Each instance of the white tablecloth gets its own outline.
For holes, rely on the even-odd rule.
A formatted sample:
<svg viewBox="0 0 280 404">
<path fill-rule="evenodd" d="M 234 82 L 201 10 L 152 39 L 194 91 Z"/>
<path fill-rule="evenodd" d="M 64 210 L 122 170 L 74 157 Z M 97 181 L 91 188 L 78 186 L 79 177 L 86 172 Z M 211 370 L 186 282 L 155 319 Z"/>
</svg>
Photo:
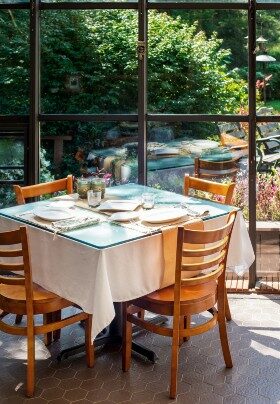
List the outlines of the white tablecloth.
<svg viewBox="0 0 280 404">
<path fill-rule="evenodd" d="M 113 302 L 127 301 L 144 295 L 156 290 L 160 287 L 164 271 L 162 241 L 162 234 L 157 234 L 116 246 L 100 250 L 66 238 L 62 236 L 55 236 L 47 231 L 28 225 L 33 277 L 34 281 L 43 287 L 79 305 L 85 311 L 93 314 L 93 338 L 113 320 L 115 314 Z M 238 212 L 234 227 L 230 245 L 227 266 L 241 275 L 245 272 L 254 261 L 254 254 L 242 214 Z M 0 216 L 0 232 L 17 228 L 20 223 Z M 205 221 L 205 228 L 209 229 L 217 227 L 226 221 L 226 215 L 219 218 Z"/>
</svg>

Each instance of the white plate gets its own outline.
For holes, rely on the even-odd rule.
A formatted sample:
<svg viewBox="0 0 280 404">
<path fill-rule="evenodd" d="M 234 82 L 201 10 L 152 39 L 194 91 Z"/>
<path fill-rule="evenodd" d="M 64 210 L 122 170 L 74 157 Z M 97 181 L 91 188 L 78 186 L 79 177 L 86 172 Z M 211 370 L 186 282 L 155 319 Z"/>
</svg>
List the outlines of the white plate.
<svg viewBox="0 0 280 404">
<path fill-rule="evenodd" d="M 44 208 L 40 208 L 36 209 L 33 211 L 34 215 L 44 220 L 49 221 L 55 221 L 67 219 L 74 217 L 74 211 L 69 209 L 54 208 L 48 207 L 50 208 L 46 207 Z"/>
<path fill-rule="evenodd" d="M 49 203 L 50 207 L 55 208 L 59 208 L 64 209 L 73 208 L 71 207 L 75 206 L 75 202 L 70 200 L 58 200 L 60 201 L 56 201 Z"/>
<path fill-rule="evenodd" d="M 131 220 L 135 220 L 139 218 L 139 213 L 137 212 L 118 212 L 116 213 L 115 213 L 110 216 L 110 220 L 120 222 L 126 222 Z"/>
<path fill-rule="evenodd" d="M 171 209 L 164 209 L 152 210 L 141 215 L 142 222 L 143 221 L 145 221 L 151 223 L 164 223 L 174 221 L 184 217 L 184 216 L 188 216 L 186 210 L 173 208 Z"/>
</svg>

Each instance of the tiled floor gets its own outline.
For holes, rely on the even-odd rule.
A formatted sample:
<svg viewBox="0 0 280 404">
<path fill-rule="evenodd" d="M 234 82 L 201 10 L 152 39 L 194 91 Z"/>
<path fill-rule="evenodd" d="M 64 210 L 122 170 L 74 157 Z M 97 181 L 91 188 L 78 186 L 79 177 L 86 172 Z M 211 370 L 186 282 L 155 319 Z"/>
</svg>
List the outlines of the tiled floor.
<svg viewBox="0 0 280 404">
<path fill-rule="evenodd" d="M 242 295 L 230 295 L 230 302 L 233 318 L 228 327 L 234 366 L 232 370 L 224 368 L 217 328 L 201 336 L 193 337 L 181 347 L 180 358 L 178 403 L 249 403 L 280 403 L 280 296 Z M 46 403 L 61 404 L 74 402 L 82 404 L 100 402 L 104 404 L 115 403 L 167 403 L 176 402 L 168 399 L 170 339 L 143 333 L 138 335 L 137 340 L 156 351 L 160 360 L 154 365 L 138 357 L 134 357 L 131 371 L 125 374 L 121 370 L 121 355 L 119 347 L 102 348 L 97 352 L 95 368 L 87 369 L 84 356 L 72 358 L 60 363 L 56 362 L 56 354 L 62 348 L 81 341 L 82 331 L 78 325 L 63 331 L 61 342 L 51 347 L 52 358 L 37 361 L 37 384 L 35 398 L 27 400 L 24 395 L 25 367 L 24 361 L 10 358 L 21 354 L 14 349 L 15 338 L 0 333 L 0 404 L 27 403 Z M 202 317 L 193 319 L 197 322 L 201 321 Z"/>
</svg>

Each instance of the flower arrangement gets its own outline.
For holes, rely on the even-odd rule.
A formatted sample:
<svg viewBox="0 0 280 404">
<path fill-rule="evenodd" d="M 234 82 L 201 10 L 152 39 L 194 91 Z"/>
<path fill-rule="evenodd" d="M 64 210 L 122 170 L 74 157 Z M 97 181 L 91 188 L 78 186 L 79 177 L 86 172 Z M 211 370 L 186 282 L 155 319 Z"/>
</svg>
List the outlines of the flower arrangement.
<svg viewBox="0 0 280 404">
<path fill-rule="evenodd" d="M 85 157 L 85 151 L 82 149 L 78 149 L 78 150 L 75 155 L 75 160 L 79 163 L 80 167 L 80 172 L 83 178 L 92 177 L 97 177 L 102 178 L 105 180 L 106 186 L 109 186 L 111 183 L 112 174 L 105 171 L 104 168 L 99 168 L 100 166 L 100 158 L 98 157 L 94 157 L 93 159 L 89 160 L 89 159 Z"/>
</svg>

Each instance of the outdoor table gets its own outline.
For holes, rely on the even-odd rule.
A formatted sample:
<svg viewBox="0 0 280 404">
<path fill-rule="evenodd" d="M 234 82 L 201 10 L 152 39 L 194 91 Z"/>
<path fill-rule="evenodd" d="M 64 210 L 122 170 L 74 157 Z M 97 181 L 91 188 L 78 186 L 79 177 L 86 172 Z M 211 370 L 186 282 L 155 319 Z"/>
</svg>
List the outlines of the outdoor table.
<svg viewBox="0 0 280 404">
<path fill-rule="evenodd" d="M 140 229 L 127 227 L 106 221 L 87 227 L 66 232 L 62 234 L 57 234 L 38 223 L 29 220 L 25 212 L 29 212 L 36 207 L 45 205 L 49 201 L 39 201 L 0 210 L 0 231 L 12 230 L 24 224 L 28 227 L 33 281 L 45 288 L 69 300 L 78 305 L 86 312 L 93 314 L 93 339 L 111 324 L 106 336 L 107 340 L 111 340 L 112 336 L 119 340 L 121 336 L 121 312 L 119 303 L 137 298 L 152 292 L 160 288 L 164 270 L 162 238 L 162 232 L 156 229 L 149 232 L 144 232 Z M 233 207 L 197 198 L 188 197 L 170 192 L 132 184 L 127 184 L 106 189 L 107 198 L 132 199 L 140 198 L 143 192 L 154 192 L 157 205 L 167 205 L 172 206 L 186 201 L 193 210 L 198 208 L 209 211 L 209 215 L 203 219 L 205 223 L 204 227 L 209 230 L 226 222 L 227 214 L 234 209 Z M 228 257 L 227 266 L 239 273 L 244 273 L 253 262 L 254 256 L 247 229 L 240 211 L 235 224 Z M 153 354 L 150 350 L 146 356 L 153 359 Z M 137 351 L 145 354 L 142 346 Z M 118 317 L 112 322 L 117 311 Z"/>
</svg>

